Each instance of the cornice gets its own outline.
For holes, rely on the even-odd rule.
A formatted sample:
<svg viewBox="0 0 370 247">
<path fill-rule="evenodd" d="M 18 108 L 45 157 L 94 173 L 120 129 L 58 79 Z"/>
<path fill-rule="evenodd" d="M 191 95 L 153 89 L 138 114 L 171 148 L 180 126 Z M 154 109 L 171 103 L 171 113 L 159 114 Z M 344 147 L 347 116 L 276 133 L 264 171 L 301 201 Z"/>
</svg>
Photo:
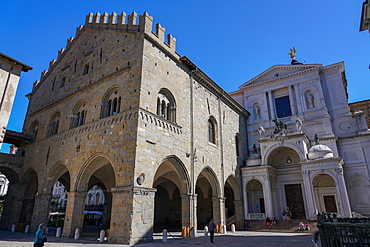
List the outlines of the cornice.
<svg viewBox="0 0 370 247">
<path fill-rule="evenodd" d="M 282 80 L 299 75 L 305 74 L 309 72 L 315 71 L 320 69 L 323 66 L 320 64 L 311 64 L 313 65 L 308 65 L 304 66 L 300 65 L 276 65 L 250 80 L 239 87 L 239 89 L 246 88 L 266 83 L 270 83 L 276 81 Z M 265 75 L 276 70 L 281 69 L 287 70 L 292 69 L 297 69 L 301 68 L 306 70 L 304 70 L 295 72 L 296 73 L 286 75 L 279 77 L 278 77 L 264 81 L 258 82 L 258 80 L 264 76 Z M 257 81 L 258 83 L 253 83 Z"/>
</svg>

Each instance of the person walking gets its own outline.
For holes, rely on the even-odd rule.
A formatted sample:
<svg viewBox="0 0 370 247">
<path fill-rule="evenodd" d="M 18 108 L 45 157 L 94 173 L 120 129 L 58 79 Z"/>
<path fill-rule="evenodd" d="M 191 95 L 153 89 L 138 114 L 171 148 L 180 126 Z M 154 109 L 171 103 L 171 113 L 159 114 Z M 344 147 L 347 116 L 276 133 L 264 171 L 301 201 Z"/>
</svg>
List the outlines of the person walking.
<svg viewBox="0 0 370 247">
<path fill-rule="evenodd" d="M 210 239 L 211 243 L 213 243 L 215 228 L 216 230 L 216 226 L 212 218 L 211 221 L 209 223 L 209 227 Z"/>
<path fill-rule="evenodd" d="M 35 247 L 40 247 L 44 246 L 44 242 L 46 242 L 46 238 L 45 233 L 46 225 L 43 223 L 42 222 L 39 226 L 39 227 L 35 235 L 34 246 Z"/>
</svg>

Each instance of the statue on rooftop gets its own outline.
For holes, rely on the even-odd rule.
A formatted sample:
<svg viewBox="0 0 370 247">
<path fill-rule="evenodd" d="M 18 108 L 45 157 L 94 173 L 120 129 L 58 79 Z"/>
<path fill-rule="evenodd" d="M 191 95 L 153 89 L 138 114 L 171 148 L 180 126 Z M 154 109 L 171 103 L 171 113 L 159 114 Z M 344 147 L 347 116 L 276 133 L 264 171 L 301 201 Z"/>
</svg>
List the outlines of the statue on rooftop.
<svg viewBox="0 0 370 247">
<path fill-rule="evenodd" d="M 292 60 L 291 61 L 291 65 L 298 65 L 303 63 L 299 63 L 296 59 L 296 48 L 294 47 L 292 47 L 288 53 L 290 56 Z"/>
<path fill-rule="evenodd" d="M 294 59 L 295 61 L 296 53 L 296 49 L 294 46 L 291 50 L 290 48 L 290 52 L 287 53 L 290 55 L 290 56 L 293 62 Z"/>
</svg>

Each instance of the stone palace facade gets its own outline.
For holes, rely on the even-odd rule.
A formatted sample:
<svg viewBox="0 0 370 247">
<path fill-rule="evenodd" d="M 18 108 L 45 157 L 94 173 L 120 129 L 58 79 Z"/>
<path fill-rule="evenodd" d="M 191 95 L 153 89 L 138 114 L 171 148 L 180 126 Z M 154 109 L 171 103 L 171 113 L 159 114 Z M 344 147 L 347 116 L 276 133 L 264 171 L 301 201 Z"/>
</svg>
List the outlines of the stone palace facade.
<svg viewBox="0 0 370 247">
<path fill-rule="evenodd" d="M 153 232 L 165 228 L 178 231 L 203 228 L 212 217 L 220 229 L 234 223 L 238 229 L 243 229 L 245 220 L 268 217 L 280 218 L 282 208 L 291 207 L 295 218 L 314 219 L 318 211 L 335 212 L 342 216 L 351 216 L 352 211 L 370 216 L 369 153 L 370 149 L 369 134 L 361 110 L 351 114 L 347 103 L 346 82 L 343 63 L 324 66 L 319 64 L 274 66 L 241 86 L 238 91 L 228 94 L 213 81 L 187 57 L 176 53 L 176 40 L 170 33 L 165 39 L 165 29 L 158 23 L 152 32 L 153 18 L 146 12 L 139 17 L 135 12 L 127 16 L 122 14 L 88 14 L 84 25 L 77 28 L 76 37 L 68 39 L 66 48 L 59 51 L 57 59 L 50 62 L 49 70 L 43 72 L 28 96 L 29 104 L 23 131 L 28 135 L 18 146 L 26 157 L 7 157 L 9 163 L 0 162 L 0 171 L 6 175 L 13 190 L 8 191 L 0 226 L 8 230 L 12 224 L 30 224 L 34 231 L 38 224 L 48 219 L 54 184 L 58 181 L 67 189 L 67 199 L 62 237 L 72 237 L 76 228 L 84 229 L 83 221 L 87 192 L 94 186 L 99 186 L 105 195 L 102 227 L 109 230 L 108 242 L 131 244 L 152 240 Z"/>
</svg>

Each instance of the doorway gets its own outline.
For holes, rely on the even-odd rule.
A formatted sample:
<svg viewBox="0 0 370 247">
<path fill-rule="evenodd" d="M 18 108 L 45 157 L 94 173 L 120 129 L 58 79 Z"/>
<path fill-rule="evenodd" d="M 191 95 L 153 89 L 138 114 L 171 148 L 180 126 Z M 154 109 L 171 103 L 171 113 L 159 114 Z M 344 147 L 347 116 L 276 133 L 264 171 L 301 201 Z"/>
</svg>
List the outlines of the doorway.
<svg viewBox="0 0 370 247">
<path fill-rule="evenodd" d="M 285 185 L 285 189 L 286 201 L 287 205 L 290 209 L 292 212 L 292 218 L 302 219 L 306 219 L 303 197 L 302 193 L 301 184 L 288 184 L 290 185 Z"/>
</svg>

